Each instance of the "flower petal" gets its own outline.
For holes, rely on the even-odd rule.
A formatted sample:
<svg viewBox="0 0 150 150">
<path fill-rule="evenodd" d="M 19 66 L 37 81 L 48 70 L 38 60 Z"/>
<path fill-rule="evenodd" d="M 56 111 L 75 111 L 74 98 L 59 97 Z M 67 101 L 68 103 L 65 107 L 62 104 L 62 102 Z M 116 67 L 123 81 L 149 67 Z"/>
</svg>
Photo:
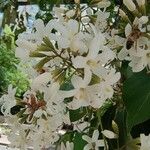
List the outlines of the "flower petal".
<svg viewBox="0 0 150 150">
<path fill-rule="evenodd" d="M 96 129 L 93 133 L 92 140 L 92 142 L 96 142 L 98 139 L 99 135 L 99 131 L 97 130 Z"/>
<path fill-rule="evenodd" d="M 84 136 L 83 134 L 82 139 L 88 142 L 89 143 L 93 142 L 92 141 L 92 140 L 89 136 L 85 135 Z"/>
<path fill-rule="evenodd" d="M 77 58 L 72 59 L 73 64 L 75 68 L 84 68 L 86 65 L 87 60 L 86 57 L 80 56 L 75 57 Z"/>
<path fill-rule="evenodd" d="M 132 31 L 132 28 L 130 24 L 128 23 L 125 28 L 125 33 L 126 37 L 128 37 Z"/>
<path fill-rule="evenodd" d="M 72 19 L 68 21 L 67 26 L 70 31 L 74 34 L 78 33 L 79 25 L 79 23 L 75 20 Z"/>
<path fill-rule="evenodd" d="M 105 130 L 101 132 L 103 133 L 102 134 L 106 137 L 110 139 L 113 139 L 118 138 L 117 134 L 116 134 L 113 132 L 109 130 Z"/>
</svg>

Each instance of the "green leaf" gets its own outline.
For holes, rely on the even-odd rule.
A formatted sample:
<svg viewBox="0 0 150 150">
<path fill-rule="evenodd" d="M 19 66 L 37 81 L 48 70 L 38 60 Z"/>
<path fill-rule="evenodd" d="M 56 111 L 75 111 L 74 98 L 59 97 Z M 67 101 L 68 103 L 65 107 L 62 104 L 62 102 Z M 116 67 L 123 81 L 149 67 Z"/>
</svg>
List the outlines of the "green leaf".
<svg viewBox="0 0 150 150">
<path fill-rule="evenodd" d="M 53 45 L 49 39 L 48 37 L 44 37 L 43 40 L 46 45 L 47 46 L 52 49 L 54 50 L 54 46 Z"/>
<path fill-rule="evenodd" d="M 37 49 L 37 51 L 51 51 L 51 48 L 50 48 L 44 44 L 41 44 Z"/>
<path fill-rule="evenodd" d="M 68 91 L 74 89 L 73 85 L 72 85 L 71 81 L 66 81 L 68 82 L 65 82 L 61 85 L 60 90 Z"/>
<path fill-rule="evenodd" d="M 82 139 L 82 134 L 78 132 L 76 132 L 75 135 L 73 142 L 74 144 L 74 150 L 83 150 L 85 145 L 88 143 Z"/>
<path fill-rule="evenodd" d="M 39 53 L 38 51 L 34 51 L 30 53 L 30 57 L 45 57 L 46 55 L 42 53 Z"/>
<path fill-rule="evenodd" d="M 59 142 L 62 143 L 60 142 L 65 142 L 66 144 L 67 141 L 71 142 L 73 138 L 74 134 L 73 132 L 68 132 L 63 135 L 61 137 Z"/>
<path fill-rule="evenodd" d="M 46 63 L 52 59 L 51 57 L 47 57 L 43 58 L 37 65 L 36 63 L 35 69 L 40 70 L 41 70 Z"/>
<path fill-rule="evenodd" d="M 127 121 L 128 131 L 130 131 L 133 126 L 143 122 L 149 119 L 150 117 L 150 75 L 146 73 L 145 69 L 144 71 L 138 73 L 134 73 L 131 77 L 126 80 L 123 87 L 123 97 L 127 112 Z"/>
<path fill-rule="evenodd" d="M 86 108 L 80 108 L 76 110 L 69 110 L 69 113 L 71 122 L 74 122 L 82 118 L 86 113 Z"/>
</svg>

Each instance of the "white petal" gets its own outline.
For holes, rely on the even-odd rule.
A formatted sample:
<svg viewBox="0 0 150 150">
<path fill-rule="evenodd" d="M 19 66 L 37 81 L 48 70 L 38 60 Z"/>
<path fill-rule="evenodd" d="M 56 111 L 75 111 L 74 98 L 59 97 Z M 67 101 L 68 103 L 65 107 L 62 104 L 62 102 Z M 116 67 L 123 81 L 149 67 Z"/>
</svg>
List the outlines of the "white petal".
<svg viewBox="0 0 150 150">
<path fill-rule="evenodd" d="M 127 51 L 124 47 L 118 54 L 118 58 L 121 60 L 124 60 L 127 56 L 129 54 L 128 49 Z"/>
<path fill-rule="evenodd" d="M 34 27 L 39 31 L 42 29 L 44 29 L 45 25 L 44 27 L 44 23 L 42 19 L 37 19 L 34 23 Z"/>
<path fill-rule="evenodd" d="M 125 33 L 126 37 L 128 37 L 132 31 L 132 28 L 130 24 L 128 23 L 125 28 Z"/>
<path fill-rule="evenodd" d="M 75 88 L 80 89 L 78 88 L 83 87 L 84 83 L 83 85 L 83 79 L 80 77 L 76 75 L 74 75 L 71 80 L 72 84 L 74 87 Z"/>
<path fill-rule="evenodd" d="M 143 17 L 139 18 L 139 23 L 144 24 L 146 24 L 148 21 L 148 16 L 141 16 Z"/>
<path fill-rule="evenodd" d="M 59 93 L 63 98 L 68 98 L 74 96 L 77 91 L 75 88 L 74 90 L 64 91 L 60 90 Z"/>
<path fill-rule="evenodd" d="M 104 141 L 105 140 L 99 140 L 97 141 L 96 142 L 96 147 L 104 147 L 105 146 Z"/>
<path fill-rule="evenodd" d="M 109 130 L 105 130 L 101 132 L 103 133 L 102 134 L 106 137 L 110 139 L 114 139 L 119 137 L 113 132 Z"/>
<path fill-rule="evenodd" d="M 67 10 L 66 16 L 70 18 L 74 16 L 75 14 L 75 10 L 69 10 L 68 12 Z"/>
<path fill-rule="evenodd" d="M 137 60 L 133 60 L 132 58 L 132 60 L 129 64 L 130 67 L 132 67 L 133 72 L 139 72 L 143 70 L 146 66 L 145 63 L 144 64 L 141 58 L 137 58 Z"/>
<path fill-rule="evenodd" d="M 89 52 L 88 57 L 92 59 L 95 59 L 97 56 L 100 49 L 102 49 L 103 44 L 104 46 L 105 40 L 105 39 L 103 35 L 102 34 L 98 34 L 98 36 L 97 34 L 91 42 L 89 48 Z"/>
<path fill-rule="evenodd" d="M 91 150 L 93 148 L 92 145 L 93 144 L 88 144 L 86 145 L 85 145 L 83 150 Z"/>
<path fill-rule="evenodd" d="M 68 105 L 68 108 L 73 110 L 80 109 L 78 108 L 82 107 L 82 102 L 78 100 L 74 99 L 73 98 L 73 102 L 72 100 Z"/>
<path fill-rule="evenodd" d="M 115 38 L 115 42 L 119 45 L 121 46 L 124 45 L 125 41 L 125 38 L 119 37 L 121 36 L 116 35 Z"/>
<path fill-rule="evenodd" d="M 92 140 L 92 142 L 96 142 L 98 139 L 99 135 L 99 131 L 97 130 L 96 129 L 93 133 Z"/>
<path fill-rule="evenodd" d="M 86 87 L 90 82 L 92 77 L 92 73 L 89 68 L 85 67 L 84 70 L 84 86 Z"/>
<path fill-rule="evenodd" d="M 28 50 L 20 48 L 17 47 L 15 52 L 15 56 L 19 58 L 24 61 L 28 60 L 29 58 L 29 54 L 30 52 Z"/>
<path fill-rule="evenodd" d="M 92 140 L 89 136 L 85 135 L 84 136 L 83 134 L 82 139 L 88 142 L 89 143 L 93 142 L 92 141 Z"/>
<path fill-rule="evenodd" d="M 47 85 L 49 81 L 51 81 L 52 78 L 50 73 L 46 72 L 42 74 L 37 77 L 33 80 L 31 84 L 31 88 L 36 91 L 37 91 L 45 87 L 47 86 L 45 85 Z"/>
<path fill-rule="evenodd" d="M 72 59 L 73 64 L 75 68 L 84 68 L 86 66 L 87 58 L 86 57 L 78 56 L 76 58 Z"/>
<path fill-rule="evenodd" d="M 51 33 L 49 36 L 50 39 L 58 42 L 58 47 L 61 48 L 68 48 L 70 44 L 70 41 L 66 38 L 60 35 L 58 35 Z"/>
<path fill-rule="evenodd" d="M 61 150 L 65 150 L 66 149 L 64 144 L 65 143 L 61 142 Z"/>
<path fill-rule="evenodd" d="M 75 20 L 72 19 L 68 21 L 67 26 L 70 31 L 74 34 L 78 33 L 79 25 L 79 23 Z"/>
</svg>

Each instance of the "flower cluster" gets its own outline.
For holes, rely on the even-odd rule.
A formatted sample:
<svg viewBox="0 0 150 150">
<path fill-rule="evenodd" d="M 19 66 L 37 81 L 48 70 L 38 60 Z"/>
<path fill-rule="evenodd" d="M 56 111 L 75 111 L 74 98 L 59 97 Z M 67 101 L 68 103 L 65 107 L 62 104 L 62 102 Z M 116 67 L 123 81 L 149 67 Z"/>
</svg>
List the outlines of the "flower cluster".
<svg viewBox="0 0 150 150">
<path fill-rule="evenodd" d="M 71 126 L 73 134 L 75 131 L 82 132 L 82 138 L 86 143 L 84 147 L 85 150 L 98 150 L 100 146 L 108 149 L 107 139 L 118 139 L 118 133 L 103 129 L 101 122 L 100 113 L 98 118 L 99 122 L 94 130 L 89 127 L 89 123 L 106 103 L 117 104 L 114 100 L 120 81 L 121 75 L 116 64 L 118 60 L 127 60 L 131 62 L 129 64 L 134 72 L 139 72 L 150 65 L 150 44 L 148 31 L 150 31 L 148 23 L 148 16 L 142 14 L 131 21 L 122 9 L 119 10 L 121 18 L 127 21 L 123 32 L 116 29 L 111 29 L 110 13 L 106 9 L 111 5 L 109 0 L 102 0 L 91 8 L 87 6 L 82 7 L 77 0 L 75 9 L 69 10 L 62 8 L 54 7 L 53 13 L 54 17 L 46 25 L 40 18 L 34 22 L 33 30 L 24 32 L 19 35 L 17 40 L 16 56 L 21 60 L 20 66 L 26 66 L 25 70 L 31 80 L 31 87 L 23 96 L 22 100 L 15 99 L 15 89 L 9 86 L 8 94 L 3 96 L 0 100 L 4 102 L 1 110 L 7 118 L 6 121 L 12 124 L 12 130 L 9 139 L 13 146 L 24 149 L 30 146 L 37 150 L 50 147 L 58 142 L 61 150 L 73 150 L 75 146 L 73 140 L 65 142 L 61 138 L 60 130 L 66 125 Z M 128 0 L 124 0 L 124 6 L 135 15 L 137 14 L 136 4 Z M 76 121 L 72 121 L 70 113 L 76 110 L 85 111 L 84 115 Z M 15 115 L 11 115 L 11 108 L 20 105 L 20 111 Z M 145 2 L 137 1 L 139 9 L 145 5 Z M 97 130 L 101 128 L 101 133 Z M 143 141 L 141 147 L 144 147 Z M 88 121 L 84 118 L 88 117 Z M 144 138 L 142 134 L 141 138 Z"/>
</svg>

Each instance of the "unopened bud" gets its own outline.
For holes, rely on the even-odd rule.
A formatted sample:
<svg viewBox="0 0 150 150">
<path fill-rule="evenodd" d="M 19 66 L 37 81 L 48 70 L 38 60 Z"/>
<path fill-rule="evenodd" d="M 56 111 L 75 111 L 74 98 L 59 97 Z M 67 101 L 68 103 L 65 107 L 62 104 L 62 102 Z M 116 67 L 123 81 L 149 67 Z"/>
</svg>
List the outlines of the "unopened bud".
<svg viewBox="0 0 150 150">
<path fill-rule="evenodd" d="M 136 0 L 139 6 L 140 7 L 144 5 L 145 5 L 145 0 Z"/>
<path fill-rule="evenodd" d="M 106 137 L 110 139 L 114 139 L 118 138 L 118 135 L 113 132 L 109 130 L 106 130 L 102 131 L 102 134 Z"/>
<path fill-rule="evenodd" d="M 135 11 L 136 9 L 136 7 L 132 0 L 123 0 L 124 5 L 131 11 Z"/>
<path fill-rule="evenodd" d="M 124 20 L 128 20 L 128 17 L 125 12 L 121 9 L 119 9 L 119 14 Z"/>
<path fill-rule="evenodd" d="M 76 4 L 80 4 L 80 0 L 74 0 Z"/>
<path fill-rule="evenodd" d="M 139 23 L 144 24 L 146 24 L 148 21 L 148 16 L 141 16 L 143 17 L 139 18 Z"/>
<path fill-rule="evenodd" d="M 114 131 L 118 136 L 119 134 L 119 130 L 118 126 L 114 120 L 112 122 L 112 127 Z"/>
</svg>

